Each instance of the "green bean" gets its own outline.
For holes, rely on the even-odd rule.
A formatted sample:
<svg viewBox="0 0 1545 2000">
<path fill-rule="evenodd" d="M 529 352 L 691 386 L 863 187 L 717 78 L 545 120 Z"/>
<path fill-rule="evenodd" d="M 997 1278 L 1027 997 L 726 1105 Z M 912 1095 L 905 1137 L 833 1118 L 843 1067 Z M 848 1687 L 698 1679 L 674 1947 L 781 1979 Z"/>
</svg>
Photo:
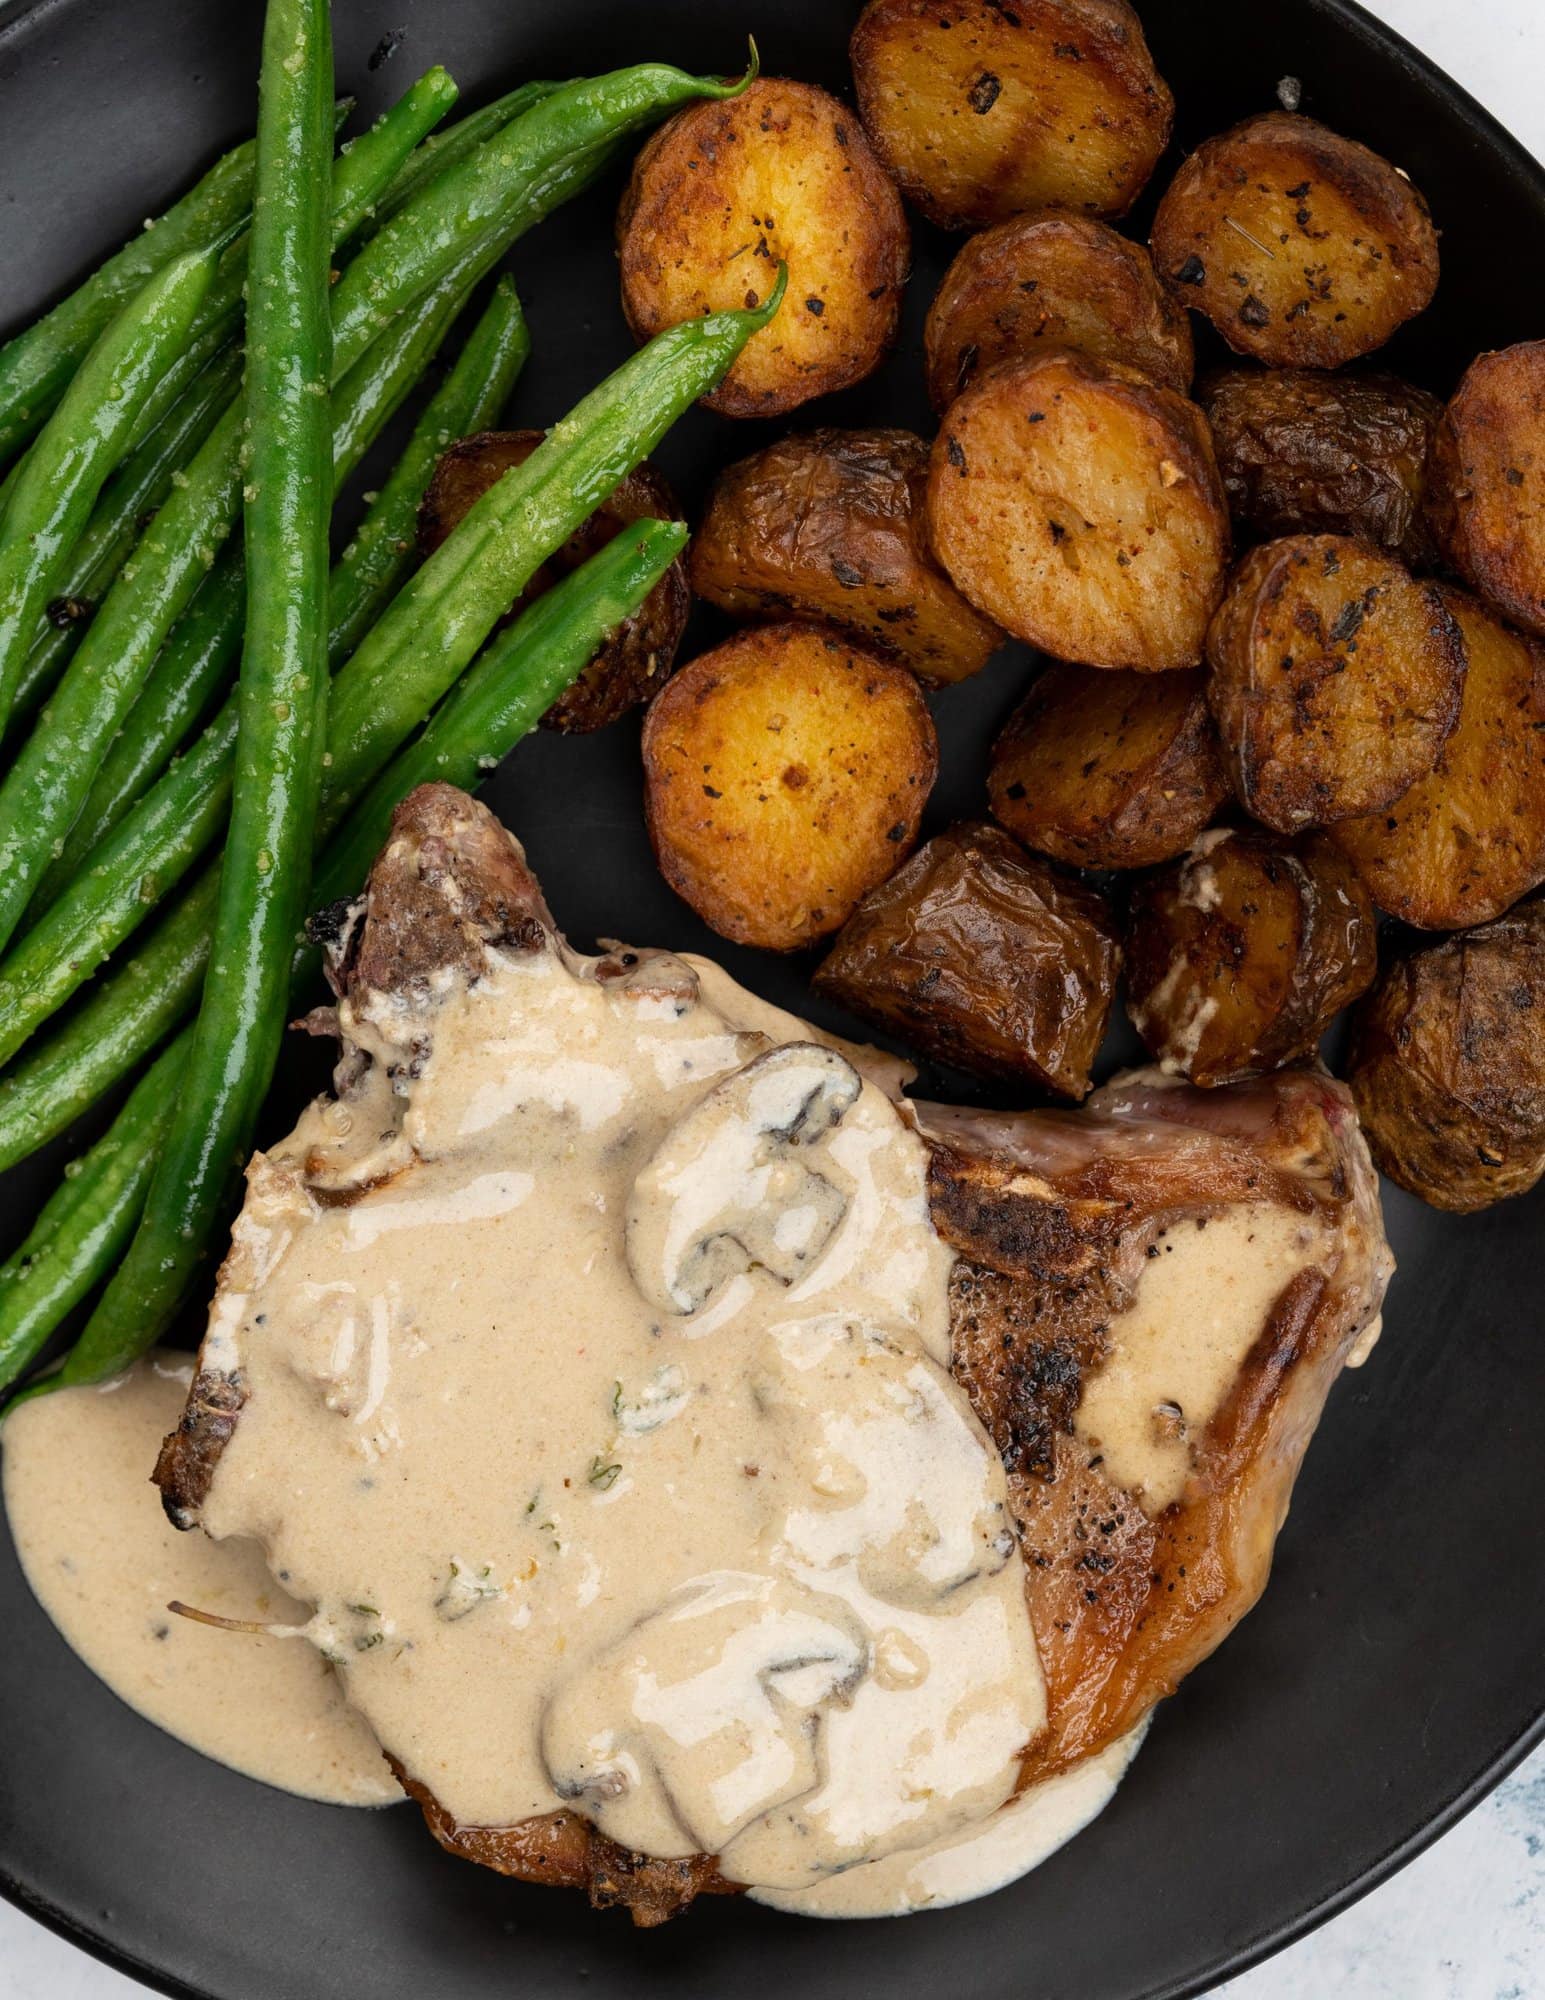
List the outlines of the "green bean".
<svg viewBox="0 0 1545 2000">
<path fill-rule="evenodd" d="M 358 891 L 385 841 L 396 804 L 419 784 L 436 780 L 472 790 L 506 757 L 595 656 L 605 637 L 642 604 L 688 540 L 685 525 L 644 519 L 631 524 L 580 567 L 545 592 L 483 650 L 422 731 L 379 775 L 329 842 L 312 889 L 318 907 Z"/>
<path fill-rule="evenodd" d="M 420 417 L 410 441 L 333 570 L 329 591 L 329 660 L 335 667 L 354 650 L 378 615 L 411 558 L 419 505 L 440 455 L 452 441 L 489 427 L 505 403 L 529 352 L 529 333 L 512 282 L 507 276 L 498 282 L 489 304 L 449 374 Z"/>
<path fill-rule="evenodd" d="M 325 636 L 330 491 L 328 229 L 331 75 L 330 0 L 268 0 L 264 38 L 248 315 L 246 549 L 251 576 L 240 677 L 237 759 L 216 920 L 193 1046 L 134 1239 L 88 1324 L 83 1346 L 94 1367 L 106 1350 L 142 1349 L 165 1329 L 185 1293 L 251 1138 L 282 1038 L 291 957 L 306 905 L 328 708 Z"/>
<path fill-rule="evenodd" d="M 43 425 L 89 347 L 120 306 L 158 270 L 188 249 L 203 249 L 224 235 L 250 209 L 253 148 L 250 140 L 224 156 L 179 203 L 102 265 L 71 295 L 0 349 L 0 459 L 5 457 Z"/>
<path fill-rule="evenodd" d="M 744 78 L 732 82 L 692 77 L 666 65 L 644 65 L 562 85 L 428 182 L 362 249 L 340 278 L 332 301 L 336 365 L 349 366 L 390 317 L 437 278 L 453 255 L 457 262 L 480 249 L 491 263 L 519 230 L 529 228 L 570 192 L 562 172 L 573 159 L 655 122 L 686 101 L 735 97 L 753 80 L 754 64 Z"/>
<path fill-rule="evenodd" d="M 60 1185 L 44 1207 L 24 1243 L 0 1269 L 0 1393 L 29 1367 L 59 1323 L 117 1263 L 137 1224 L 177 1089 L 181 1051 L 170 1049 L 143 1076 L 105 1135 L 66 1170 Z"/>
<path fill-rule="evenodd" d="M 636 610 L 687 541 L 682 524 L 642 521 L 631 526 L 539 600 L 489 646 L 424 731 L 372 791 L 327 849 L 318 871 L 316 894 L 321 901 L 357 888 L 384 838 L 394 804 L 413 785 L 433 777 L 474 789 L 556 697 L 584 669 L 610 631 Z M 107 1261 L 97 1254 L 97 1235 L 60 1216 L 48 1244 L 50 1296 L 37 1299 L 24 1326 L 13 1331 L 0 1276 L 0 1389 L 37 1353 L 55 1325 L 101 1275 Z M 97 1380 L 129 1359 L 115 1326 L 105 1341 L 82 1338 L 56 1379 L 60 1383 Z M 134 1195 L 122 1198 L 122 1209 L 142 1198 L 159 1134 L 149 1130 L 136 1136 Z M 172 1042 L 157 1064 L 169 1081 L 180 1078 L 190 1051 L 186 1030 Z M 303 1004 L 315 954 L 306 952 L 296 962 L 290 1005 Z M 95 1153 L 82 1166 L 95 1169 Z"/>
<path fill-rule="evenodd" d="M 515 88 L 498 99 L 426 138 L 404 165 L 385 196 L 377 205 L 375 219 L 378 224 L 390 218 L 445 169 L 460 162 L 477 146 L 559 87 L 555 82 L 533 81 Z"/>
<path fill-rule="evenodd" d="M 45 615 L 20 676 L 11 718 L 12 725 L 31 715 L 54 686 L 84 634 L 87 619 L 134 546 L 143 517 L 161 507 L 183 463 L 194 455 L 241 382 L 242 358 L 238 347 L 225 349 L 198 377 L 146 441 L 120 466 L 106 486 L 59 583 L 55 604 L 65 616 Z"/>
<path fill-rule="evenodd" d="M 195 313 L 214 272 L 214 253 L 200 250 L 175 259 L 152 276 L 102 332 L 71 381 L 54 412 L 23 461 L 0 524 L 0 731 L 4 728 L 39 618 L 52 598 L 104 484 L 124 454 L 135 421 L 147 395 L 185 343 Z"/>
</svg>

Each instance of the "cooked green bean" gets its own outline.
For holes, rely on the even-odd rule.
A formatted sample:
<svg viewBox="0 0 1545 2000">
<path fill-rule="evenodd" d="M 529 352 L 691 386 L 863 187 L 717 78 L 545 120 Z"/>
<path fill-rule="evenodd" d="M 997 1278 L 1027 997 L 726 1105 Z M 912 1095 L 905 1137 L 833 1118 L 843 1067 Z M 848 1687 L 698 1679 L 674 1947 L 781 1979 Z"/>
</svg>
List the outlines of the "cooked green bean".
<svg viewBox="0 0 1545 2000">
<path fill-rule="evenodd" d="M 423 412 L 409 442 L 332 571 L 329 592 L 329 661 L 336 666 L 354 650 L 378 615 L 411 558 L 418 507 L 441 452 L 454 440 L 489 427 L 504 405 L 529 352 L 529 333 L 511 279 L 501 278 L 484 313 L 445 380 Z"/>
<path fill-rule="evenodd" d="M 85 353 L 121 305 L 157 271 L 186 250 L 205 248 L 226 234 L 249 211 L 251 199 L 253 145 L 249 140 L 224 156 L 180 202 L 101 265 L 75 292 L 0 349 L 0 458 L 4 458 L 44 424 Z"/>
<path fill-rule="evenodd" d="M 496 134 L 500 129 L 558 88 L 556 82 L 534 81 L 515 88 L 487 106 L 466 115 L 425 139 L 404 165 L 376 209 L 375 220 L 383 223 L 411 200 L 431 180 L 466 157 L 477 146 Z"/>
<path fill-rule="evenodd" d="M 132 429 L 147 396 L 182 347 L 214 271 L 215 255 L 208 250 L 185 253 L 158 270 L 107 325 L 77 370 L 55 410 L 24 459 L 0 522 L 0 731 L 5 725 L 38 621 L 56 590 L 105 482 L 125 453 Z"/>
</svg>

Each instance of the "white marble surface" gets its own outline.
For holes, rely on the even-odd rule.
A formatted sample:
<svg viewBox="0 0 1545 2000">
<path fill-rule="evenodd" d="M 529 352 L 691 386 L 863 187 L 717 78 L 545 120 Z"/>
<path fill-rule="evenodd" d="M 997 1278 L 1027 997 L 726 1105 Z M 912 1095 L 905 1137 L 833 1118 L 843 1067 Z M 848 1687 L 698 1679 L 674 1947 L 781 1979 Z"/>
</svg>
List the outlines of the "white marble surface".
<svg viewBox="0 0 1545 2000">
<path fill-rule="evenodd" d="M 1219 1990 L 1217 2000 L 1483 2000 L 1536 2000 L 1545 1995 L 1545 1752 L 1543 1748 L 1487 1801 L 1403 1872 L 1298 1945 Z M 1365 0 L 1367 5 L 1430 55 L 1545 159 L 1545 0 Z M 54 1937 L 9 1906 L 0 1902 L 0 2000 L 127 2000 L 142 1988 Z M 1240 0 L 1240 4 L 1268 6 L 1272 0 Z"/>
</svg>

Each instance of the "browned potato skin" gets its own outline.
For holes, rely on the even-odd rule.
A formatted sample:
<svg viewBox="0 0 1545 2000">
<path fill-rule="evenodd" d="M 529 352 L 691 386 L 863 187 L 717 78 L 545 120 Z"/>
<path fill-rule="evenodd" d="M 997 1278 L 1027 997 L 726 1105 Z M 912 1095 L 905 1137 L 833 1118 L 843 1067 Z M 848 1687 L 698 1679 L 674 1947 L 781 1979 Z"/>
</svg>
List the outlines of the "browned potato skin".
<svg viewBox="0 0 1545 2000">
<path fill-rule="evenodd" d="M 1438 541 L 1455 569 L 1514 623 L 1545 638 L 1545 341 L 1534 341 L 1479 356 L 1467 370 L 1437 429 L 1429 491 L 1429 509 Z"/>
<path fill-rule="evenodd" d="M 1193 403 L 1128 368 L 1062 349 L 1002 364 L 980 375 L 949 410 L 933 448 L 927 503 L 928 533 L 934 551 L 965 596 L 1008 631 L 1056 657 L 1097 666 L 1159 671 L 1192 668 L 1200 658 L 1209 620 L 1222 596 L 1229 542 L 1226 506 L 1205 421 Z"/>
<path fill-rule="evenodd" d="M 949 229 L 996 223 L 1031 208 L 1049 206 L 1114 217 L 1125 213 L 1145 185 L 1169 138 L 1174 99 L 1155 69 L 1137 17 L 1125 0 L 950 0 L 869 0 L 852 35 L 850 52 L 860 113 L 882 159 L 907 195 L 929 219 Z"/>
<path fill-rule="evenodd" d="M 611 723 L 649 698 L 670 674 L 691 607 L 684 562 L 674 561 L 641 606 L 610 635 L 590 664 L 542 717 L 542 726 L 567 733 L 588 733 Z M 455 442 L 441 457 L 419 508 L 419 542 L 425 556 L 439 546 L 474 504 L 510 468 L 525 462 L 545 435 L 539 430 L 481 433 Z M 510 611 L 512 616 L 593 555 L 627 525 L 644 518 L 680 519 L 682 510 L 664 478 L 647 462 L 628 474 L 598 511 L 538 570 Z"/>
<path fill-rule="evenodd" d="M 1379 907 L 1421 929 L 1454 929 L 1496 918 L 1545 878 L 1545 644 L 1514 631 L 1470 593 L 1440 585 L 1442 599 L 1462 630 L 1468 661 L 1459 719 L 1431 774 L 1420 779 L 1384 812 L 1336 826 L 1331 832 Z"/>
<path fill-rule="evenodd" d="M 817 626 L 789 623 L 744 632 L 691 662 L 670 681 L 647 713 L 643 735 L 647 825 L 666 882 L 723 937 L 771 950 L 792 951 L 840 928 L 860 899 L 910 853 L 938 765 L 937 737 L 917 681 L 908 671 Z"/>
<path fill-rule="evenodd" d="M 1222 1085 L 1309 1056 L 1334 1014 L 1369 987 L 1376 975 L 1376 933 L 1373 906 L 1343 856 L 1320 834 L 1293 844 L 1262 829 L 1218 829 L 1201 836 L 1188 855 L 1141 880 L 1134 893 L 1127 935 L 1129 1013 L 1151 1054 L 1203 1087 Z"/>
<path fill-rule="evenodd" d="M 694 592 L 740 618 L 802 616 L 831 622 L 900 660 L 928 684 L 954 683 L 978 672 L 1005 636 L 965 600 L 936 563 L 927 545 L 923 519 L 929 452 L 923 440 L 902 429 L 826 430 L 783 439 L 720 474 L 688 556 Z"/>
<path fill-rule="evenodd" d="M 1391 965 L 1356 1015 L 1347 1076 L 1374 1159 L 1390 1179 L 1436 1208 L 1469 1213 L 1529 1190 L 1545 1175 L 1545 905 L 1535 901 L 1481 928 L 1429 947 Z"/>
<path fill-rule="evenodd" d="M 992 814 L 1022 843 L 1074 865 L 1115 869 L 1151 866 L 1184 852 L 1230 793 L 1201 671 L 1153 675 L 1053 663 L 1043 672 L 996 740 L 987 777 Z"/>
<path fill-rule="evenodd" d="M 771 417 L 861 380 L 880 363 L 895 337 L 911 245 L 898 194 L 853 114 L 827 93 L 803 82 L 763 77 L 735 100 L 699 103 L 679 112 L 649 140 L 638 156 L 617 218 L 623 305 L 631 329 L 640 341 L 709 310 L 756 306 L 770 293 L 780 260 L 789 266 L 788 294 L 771 324 L 754 335 L 717 389 L 702 399 L 707 407 L 734 417 Z"/>
<path fill-rule="evenodd" d="M 1232 368 L 1215 372 L 1201 383 L 1197 400 L 1207 415 L 1233 521 L 1252 540 L 1302 533 L 1357 535 L 1412 565 L 1430 564 L 1435 552 L 1423 511 L 1427 464 L 1442 407 L 1435 397 L 1391 375 L 1349 375 L 1316 370 Z"/>
<path fill-rule="evenodd" d="M 1150 239 L 1156 266 L 1179 298 L 1208 317 L 1231 348 L 1275 367 L 1334 368 L 1376 349 L 1431 300 L 1438 276 L 1438 239 L 1423 199 L 1383 157 L 1304 116 L 1274 111 L 1248 120 L 1203 144 L 1182 165 L 1160 203 Z"/>
<path fill-rule="evenodd" d="M 980 371 L 1004 360 L 1053 346 L 1069 347 L 1101 359 L 1118 361 L 1183 394 L 1190 390 L 1195 354 L 1187 315 L 1159 281 L 1146 250 L 1091 217 L 1047 211 L 1018 217 L 970 238 L 950 266 L 930 308 L 924 335 L 928 391 L 935 410 L 942 413 Z"/>
<path fill-rule="evenodd" d="M 1389 806 L 1433 767 L 1459 716 L 1466 664 L 1463 635 L 1438 586 L 1414 580 L 1395 559 L 1354 538 L 1299 535 L 1264 544 L 1244 557 L 1208 633 L 1209 695 L 1237 795 L 1253 816 L 1284 834 L 1359 817 Z"/>
<path fill-rule="evenodd" d="M 1033 1085 L 1082 1100 L 1112 1006 L 1121 956 L 1109 903 L 1096 890 L 1024 851 L 1000 829 L 981 823 L 956 826 L 928 841 L 895 876 L 864 897 L 813 980 L 818 990 L 936 1059 L 988 1078 Z"/>
</svg>

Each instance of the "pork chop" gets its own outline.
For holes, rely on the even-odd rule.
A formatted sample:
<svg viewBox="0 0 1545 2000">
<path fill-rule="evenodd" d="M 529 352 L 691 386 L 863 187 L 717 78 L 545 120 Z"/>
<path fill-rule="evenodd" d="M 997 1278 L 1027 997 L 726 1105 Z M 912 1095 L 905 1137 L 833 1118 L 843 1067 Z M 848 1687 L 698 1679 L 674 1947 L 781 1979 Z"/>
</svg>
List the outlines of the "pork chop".
<svg viewBox="0 0 1545 2000">
<path fill-rule="evenodd" d="M 1373 1174 L 1346 1092 L 1322 1072 L 1300 1070 L 1205 1094 L 1146 1071 L 1106 1086 L 1083 1111 L 980 1115 L 920 1104 L 914 1114 L 927 1145 L 933 1225 L 955 1257 L 950 1283 L 951 1367 L 1001 1458 L 1025 1567 L 1028 1608 L 1047 1683 L 1047 1721 L 1022 1758 L 1021 1790 L 1100 1751 L 1134 1728 L 1259 1597 L 1300 1461 L 1334 1377 L 1373 1329 L 1390 1269 Z M 483 807 L 449 786 L 429 785 L 404 801 L 362 899 L 321 919 L 334 990 L 393 1023 L 389 1039 L 344 1046 L 334 1083 L 340 1105 L 365 1107 L 383 1086 L 410 1101 L 442 1008 L 483 979 L 490 957 L 566 952 L 518 845 Z M 521 1879 L 586 1887 L 597 1905 L 623 1904 L 646 1925 L 673 1915 L 699 1893 L 733 1890 L 708 1854 L 662 1859 L 628 1850 L 570 1810 L 499 1827 L 457 1824 L 422 1773 L 396 1768 L 446 1848 Z M 178 1525 L 195 1526 L 246 1399 L 246 1383 L 208 1337 L 180 1426 L 166 1441 L 155 1475 Z M 344 1204 L 403 1169 L 401 1126 L 339 1183 L 322 1155 L 307 1163 L 309 1199 Z M 590 977 L 679 995 L 699 978 L 679 957 L 617 949 L 590 967 Z M 743 1027 L 777 1039 L 828 1040 L 746 998 Z M 211 1330 L 236 1279 L 235 1253 L 222 1273 Z M 896 1066 L 881 1058 L 866 1074 L 893 1089 Z M 318 1010 L 312 1031 L 336 1030 L 333 1010 Z"/>
</svg>

